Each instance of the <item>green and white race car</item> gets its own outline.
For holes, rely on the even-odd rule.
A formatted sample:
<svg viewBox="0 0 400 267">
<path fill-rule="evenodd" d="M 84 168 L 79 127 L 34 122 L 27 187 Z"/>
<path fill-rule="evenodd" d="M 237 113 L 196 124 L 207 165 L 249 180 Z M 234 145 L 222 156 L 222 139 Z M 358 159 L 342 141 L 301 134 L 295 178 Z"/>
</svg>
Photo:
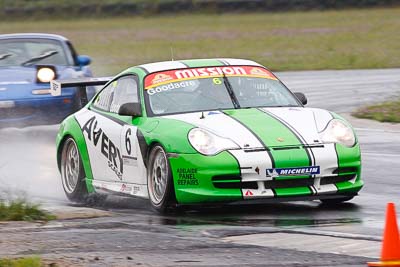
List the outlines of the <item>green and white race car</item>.
<svg viewBox="0 0 400 267">
<path fill-rule="evenodd" d="M 359 143 L 350 124 L 337 114 L 325 110 L 304 107 L 308 99 L 301 93 L 293 93 L 269 70 L 253 61 L 241 59 L 199 59 L 152 63 L 129 68 L 113 78 L 104 78 L 68 81 L 53 81 L 51 94 L 58 95 L 64 87 L 105 84 L 98 94 L 80 110 L 63 121 L 57 136 L 57 159 L 65 192 L 71 201 L 83 201 L 92 193 L 117 193 L 150 199 L 151 206 L 161 212 L 177 205 L 208 203 L 240 203 L 302 200 L 319 200 L 330 203 L 338 203 L 352 199 L 364 185 L 360 177 L 361 163 Z M 83 103 L 86 97 L 82 94 Z"/>
</svg>

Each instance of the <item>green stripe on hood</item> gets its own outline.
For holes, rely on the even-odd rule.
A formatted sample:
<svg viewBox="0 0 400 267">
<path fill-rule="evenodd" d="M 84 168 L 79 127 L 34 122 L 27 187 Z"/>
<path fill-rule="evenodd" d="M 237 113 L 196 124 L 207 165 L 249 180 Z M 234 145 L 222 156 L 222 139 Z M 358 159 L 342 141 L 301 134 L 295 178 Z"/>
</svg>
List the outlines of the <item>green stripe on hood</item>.
<svg viewBox="0 0 400 267">
<path fill-rule="evenodd" d="M 255 134 L 259 139 L 270 151 L 270 155 L 273 160 L 275 168 L 282 168 L 297 167 L 310 166 L 310 159 L 306 150 L 301 145 L 301 143 L 294 133 L 278 120 L 271 116 L 257 109 L 238 109 L 236 110 L 227 110 L 225 113 L 239 122 Z M 276 150 L 273 148 L 279 148 L 288 147 L 290 146 L 294 146 L 297 148 L 293 149 Z M 291 177 L 291 179 L 296 178 L 302 178 L 300 177 Z"/>
</svg>

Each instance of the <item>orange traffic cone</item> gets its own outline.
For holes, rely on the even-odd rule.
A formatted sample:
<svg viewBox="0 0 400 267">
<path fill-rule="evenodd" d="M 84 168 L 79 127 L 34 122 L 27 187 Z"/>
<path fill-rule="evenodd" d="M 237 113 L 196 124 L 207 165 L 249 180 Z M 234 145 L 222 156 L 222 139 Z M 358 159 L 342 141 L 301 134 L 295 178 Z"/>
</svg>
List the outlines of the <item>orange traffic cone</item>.
<svg viewBox="0 0 400 267">
<path fill-rule="evenodd" d="M 383 237 L 382 249 L 380 262 L 368 262 L 368 266 L 391 266 L 391 267 L 395 266 L 400 267 L 400 239 L 394 203 L 388 203 L 386 213 L 386 222 Z"/>
</svg>

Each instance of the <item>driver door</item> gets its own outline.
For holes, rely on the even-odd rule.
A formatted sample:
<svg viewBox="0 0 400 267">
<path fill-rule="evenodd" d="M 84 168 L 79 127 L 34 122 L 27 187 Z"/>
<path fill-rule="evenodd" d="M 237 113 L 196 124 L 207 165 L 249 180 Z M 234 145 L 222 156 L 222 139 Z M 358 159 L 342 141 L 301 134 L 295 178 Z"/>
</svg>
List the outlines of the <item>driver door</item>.
<svg viewBox="0 0 400 267">
<path fill-rule="evenodd" d="M 111 112 L 115 113 L 122 124 L 121 125 L 119 133 L 119 150 L 120 150 L 123 162 L 122 182 L 133 184 L 145 184 L 146 182 L 140 169 L 142 160 L 138 143 L 137 134 L 137 126 L 134 124 L 136 120 L 130 116 L 126 116 L 118 115 L 118 112 L 121 106 L 128 103 L 140 103 L 140 100 L 138 90 L 138 80 L 136 76 L 132 75 L 128 75 L 122 77 L 117 80 L 117 87 L 115 91 L 110 109 Z"/>
<path fill-rule="evenodd" d="M 139 102 L 137 77 L 131 75 L 127 75 L 121 77 L 107 85 L 99 94 L 94 101 L 90 109 L 83 112 L 77 116 L 82 128 L 88 146 L 88 150 L 94 179 L 107 182 L 125 182 L 134 183 L 139 175 L 136 175 L 138 166 L 137 161 L 137 139 L 136 137 L 137 127 L 132 124 L 132 116 L 122 116 L 118 114 L 120 107 L 126 103 Z"/>
</svg>

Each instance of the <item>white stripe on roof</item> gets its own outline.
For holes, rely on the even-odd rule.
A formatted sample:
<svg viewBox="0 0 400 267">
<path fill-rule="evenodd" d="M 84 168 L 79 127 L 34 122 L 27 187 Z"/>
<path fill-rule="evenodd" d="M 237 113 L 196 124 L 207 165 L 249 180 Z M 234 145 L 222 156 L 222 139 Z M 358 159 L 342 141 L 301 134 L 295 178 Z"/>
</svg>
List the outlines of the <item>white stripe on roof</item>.
<svg viewBox="0 0 400 267">
<path fill-rule="evenodd" d="M 243 59 L 225 58 L 218 59 L 228 63 L 230 65 L 240 65 L 261 66 L 259 63 L 249 60 Z"/>
<path fill-rule="evenodd" d="M 150 73 L 166 70 L 177 69 L 181 68 L 185 68 L 188 67 L 184 64 L 178 61 L 163 61 L 165 62 L 160 62 L 145 64 L 138 66 L 143 68 Z"/>
<path fill-rule="evenodd" d="M 147 72 L 151 73 L 160 71 L 176 69 L 184 68 L 188 67 L 180 61 L 162 61 L 164 62 L 149 63 L 138 66 L 144 68 Z M 250 60 L 243 59 L 223 58 L 216 58 L 218 59 L 214 59 L 228 64 L 229 65 L 243 65 L 258 66 L 262 66 L 258 63 Z M 211 59 L 199 59 L 202 60 L 213 60 Z"/>
</svg>

